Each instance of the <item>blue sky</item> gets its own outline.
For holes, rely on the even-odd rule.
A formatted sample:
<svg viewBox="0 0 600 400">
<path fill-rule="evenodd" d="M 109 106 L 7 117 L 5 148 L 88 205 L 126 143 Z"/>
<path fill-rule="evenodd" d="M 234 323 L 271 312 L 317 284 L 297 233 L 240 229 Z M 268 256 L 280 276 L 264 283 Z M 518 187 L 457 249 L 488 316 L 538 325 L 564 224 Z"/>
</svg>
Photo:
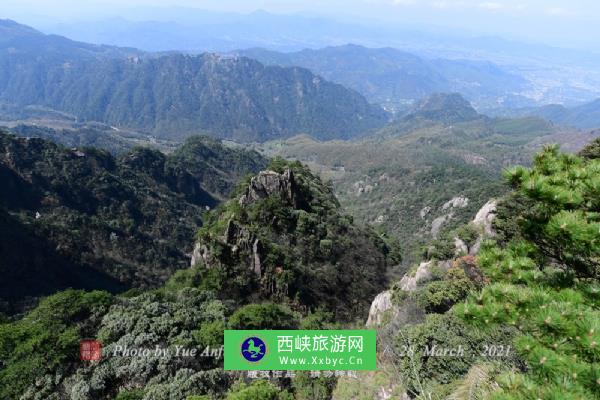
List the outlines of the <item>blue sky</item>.
<svg viewBox="0 0 600 400">
<path fill-rule="evenodd" d="M 495 35 L 513 39 L 551 44 L 564 47 L 585 48 L 589 46 L 598 49 L 600 34 L 600 2 L 596 0 L 385 0 L 213 0 L 202 1 L 182 0 L 169 1 L 151 0 L 53 0 L 2 0 L 0 7 L 0 17 L 20 20 L 26 23 L 42 18 L 61 20 L 95 18 L 122 15 L 130 18 L 136 14 L 130 9 L 138 7 L 191 7 L 212 10 L 229 11 L 246 13 L 261 9 L 277 13 L 297 13 L 332 16 L 356 22 L 368 20 L 379 20 L 410 27 L 429 29 L 435 27 L 458 30 L 477 35 Z M 155 18 L 160 18 L 159 12 Z"/>
</svg>

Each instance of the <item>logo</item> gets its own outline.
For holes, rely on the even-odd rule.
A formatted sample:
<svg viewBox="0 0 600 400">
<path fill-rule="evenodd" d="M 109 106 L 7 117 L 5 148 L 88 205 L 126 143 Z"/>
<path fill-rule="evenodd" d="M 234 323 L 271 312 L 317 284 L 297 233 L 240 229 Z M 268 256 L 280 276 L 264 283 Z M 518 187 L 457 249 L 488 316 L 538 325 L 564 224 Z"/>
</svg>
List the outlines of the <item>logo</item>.
<svg viewBox="0 0 600 400">
<path fill-rule="evenodd" d="M 80 340 L 80 359 L 83 361 L 96 361 L 102 359 L 102 345 L 99 341 L 90 339 Z"/>
<path fill-rule="evenodd" d="M 241 347 L 241 353 L 245 360 L 252 362 L 257 362 L 263 359 L 267 351 L 265 342 L 261 339 L 257 337 L 249 337 L 242 342 Z"/>
<path fill-rule="evenodd" d="M 313 371 L 319 370 L 326 371 L 375 371 L 377 367 L 377 348 L 376 344 L 377 334 L 376 330 L 224 330 L 224 369 L 228 371 L 292 371 L 296 370 Z"/>
</svg>

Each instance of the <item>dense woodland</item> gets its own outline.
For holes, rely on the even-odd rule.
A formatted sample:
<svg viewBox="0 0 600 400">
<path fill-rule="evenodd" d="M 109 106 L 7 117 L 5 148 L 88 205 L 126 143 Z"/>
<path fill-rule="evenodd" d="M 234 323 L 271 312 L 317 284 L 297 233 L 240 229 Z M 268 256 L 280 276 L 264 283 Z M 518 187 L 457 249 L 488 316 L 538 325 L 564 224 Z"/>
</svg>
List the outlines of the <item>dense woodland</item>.
<svg viewBox="0 0 600 400">
<path fill-rule="evenodd" d="M 96 148 L 69 149 L 39 138 L 23 139 L 3 132 L 0 136 L 0 177 L 3 189 L 0 196 L 2 248 L 0 295 L 4 311 L 15 311 L 11 305 L 41 295 L 46 295 L 68 287 L 122 291 L 133 286 L 150 287 L 164 282 L 173 271 L 189 265 L 193 234 L 201 226 L 204 213 L 227 197 L 241 177 L 264 168 L 267 161 L 255 152 L 226 148 L 214 139 L 199 137 L 190 140 L 175 152 L 167 156 L 156 150 L 136 148 L 117 157 Z"/>
</svg>

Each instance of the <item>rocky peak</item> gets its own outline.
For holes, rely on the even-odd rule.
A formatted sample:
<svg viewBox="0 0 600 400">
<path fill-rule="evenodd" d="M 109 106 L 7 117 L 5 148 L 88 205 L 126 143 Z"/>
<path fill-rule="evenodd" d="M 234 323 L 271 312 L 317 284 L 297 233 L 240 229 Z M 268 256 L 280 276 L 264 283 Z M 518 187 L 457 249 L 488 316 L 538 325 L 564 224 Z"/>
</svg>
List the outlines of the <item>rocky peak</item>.
<svg viewBox="0 0 600 400">
<path fill-rule="evenodd" d="M 256 176 L 252 178 L 244 194 L 240 197 L 239 202 L 241 206 L 245 207 L 259 200 L 275 195 L 280 196 L 282 200 L 296 208 L 302 208 L 303 203 L 301 194 L 292 171 L 288 168 L 282 174 L 274 171 L 262 171 Z"/>
<path fill-rule="evenodd" d="M 352 319 L 361 314 L 365 316 L 371 301 L 386 285 L 387 245 L 374 231 L 353 224 L 352 219 L 342 212 L 330 186 L 300 163 L 276 159 L 268 170 L 258 174 L 246 182 L 241 193 L 209 214 L 204 225 L 198 233 L 192 263 L 211 270 L 227 283 L 228 297 L 283 302 L 298 310 L 304 310 L 323 305 L 343 319 Z"/>
</svg>

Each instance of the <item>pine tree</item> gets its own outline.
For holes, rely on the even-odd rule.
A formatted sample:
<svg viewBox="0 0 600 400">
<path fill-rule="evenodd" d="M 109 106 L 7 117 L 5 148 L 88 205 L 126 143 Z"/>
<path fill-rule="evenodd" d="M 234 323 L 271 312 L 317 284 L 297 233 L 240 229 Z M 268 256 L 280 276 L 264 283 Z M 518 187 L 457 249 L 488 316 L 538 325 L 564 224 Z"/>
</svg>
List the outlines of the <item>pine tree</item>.
<svg viewBox="0 0 600 400">
<path fill-rule="evenodd" d="M 536 156 L 532 169 L 520 167 L 508 171 L 506 175 L 516 192 L 533 201 L 531 207 L 516 217 L 522 232 L 505 245 L 488 241 L 477 259 L 492 284 L 453 309 L 455 313 L 474 325 L 491 330 L 500 325 L 513 325 L 520 333 L 513 345 L 526 366 L 522 371 L 509 371 L 499 376 L 496 381 L 500 387 L 491 398 L 504 400 L 523 399 L 589 400 L 600 397 L 600 292 L 599 275 L 600 267 L 600 160 L 583 158 L 559 152 L 556 146 L 546 148 Z"/>
</svg>

